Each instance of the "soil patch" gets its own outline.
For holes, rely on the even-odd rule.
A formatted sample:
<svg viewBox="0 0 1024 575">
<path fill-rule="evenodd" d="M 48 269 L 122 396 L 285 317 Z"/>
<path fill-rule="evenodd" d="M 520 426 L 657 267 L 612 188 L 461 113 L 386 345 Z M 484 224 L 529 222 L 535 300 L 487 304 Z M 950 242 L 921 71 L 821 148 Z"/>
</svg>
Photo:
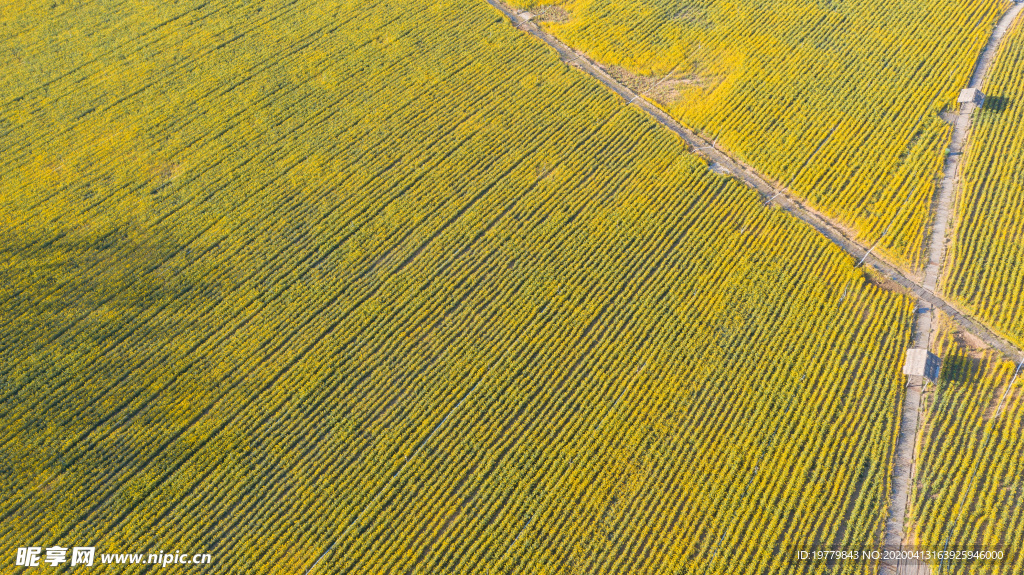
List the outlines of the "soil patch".
<svg viewBox="0 0 1024 575">
<path fill-rule="evenodd" d="M 869 266 L 865 266 L 865 280 L 869 283 L 879 288 L 887 291 L 906 294 L 907 292 L 906 288 L 884 276 L 873 268 Z"/>
<path fill-rule="evenodd" d="M 962 330 L 957 330 L 952 335 L 957 344 L 961 347 L 973 358 L 979 358 L 983 356 L 983 351 L 991 348 L 986 342 L 973 334 Z"/>
<path fill-rule="evenodd" d="M 688 25 L 703 27 L 708 27 L 712 24 L 704 10 L 696 7 L 684 7 L 668 18 L 673 21 L 681 22 Z"/>
<path fill-rule="evenodd" d="M 560 6 L 556 5 L 545 5 L 543 6 L 539 6 L 533 9 L 533 13 L 535 14 L 535 19 L 546 22 L 563 23 L 569 21 L 570 17 L 569 12 Z"/>
<path fill-rule="evenodd" d="M 705 88 L 714 84 L 713 79 L 704 78 L 694 75 L 687 76 L 670 73 L 662 77 L 658 77 L 636 74 L 621 66 L 608 66 L 603 69 L 611 77 L 637 94 L 645 96 L 663 105 L 670 105 L 678 99 L 682 90 L 692 87 Z"/>
<path fill-rule="evenodd" d="M 182 171 L 182 167 L 180 163 L 172 162 L 164 162 L 150 168 L 149 173 L 150 177 L 162 183 L 172 180 L 178 176 Z"/>
</svg>

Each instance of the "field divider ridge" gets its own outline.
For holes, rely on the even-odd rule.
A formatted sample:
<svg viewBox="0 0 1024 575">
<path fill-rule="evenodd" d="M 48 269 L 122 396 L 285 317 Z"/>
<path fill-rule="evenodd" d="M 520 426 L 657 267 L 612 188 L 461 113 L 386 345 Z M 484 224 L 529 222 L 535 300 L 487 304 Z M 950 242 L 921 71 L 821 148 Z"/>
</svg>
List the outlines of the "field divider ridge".
<svg viewBox="0 0 1024 575">
<path fill-rule="evenodd" d="M 720 174 L 733 177 L 759 193 L 765 200 L 767 208 L 773 201 L 779 208 L 810 226 L 857 261 L 873 270 L 922 303 L 947 313 L 965 330 L 978 337 L 1016 363 L 1024 360 L 1024 352 L 1003 336 L 925 287 L 925 278 L 906 270 L 861 244 L 836 221 L 808 206 L 789 190 L 759 172 L 751 166 L 735 158 L 717 144 L 682 125 L 663 110 L 611 77 L 585 55 L 573 49 L 529 20 L 523 19 L 515 9 L 498 0 L 486 0 L 490 5 L 502 13 L 516 28 L 536 37 L 554 49 L 565 64 L 579 69 L 597 80 L 622 99 L 628 105 L 635 105 L 678 136 L 689 146 L 691 152 L 707 161 L 710 169 Z M 1022 6 L 1014 3 L 1007 12 L 1019 10 Z M 993 38 L 1000 34 L 1001 24 L 993 32 Z"/>
</svg>

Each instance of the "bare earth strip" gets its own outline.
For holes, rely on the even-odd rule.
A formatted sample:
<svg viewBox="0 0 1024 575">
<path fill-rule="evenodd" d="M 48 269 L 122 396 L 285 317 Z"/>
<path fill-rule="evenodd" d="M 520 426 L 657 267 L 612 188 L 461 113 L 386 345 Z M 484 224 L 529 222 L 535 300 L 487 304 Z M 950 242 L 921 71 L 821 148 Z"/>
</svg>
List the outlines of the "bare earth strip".
<svg viewBox="0 0 1024 575">
<path fill-rule="evenodd" d="M 917 446 L 920 402 L 925 385 L 924 379 L 919 376 L 908 376 L 900 418 L 900 424 L 893 464 L 893 473 L 889 511 L 884 534 L 884 546 L 888 548 L 898 548 L 905 544 L 910 544 L 905 529 L 905 522 L 912 484 L 916 475 L 915 452 Z M 930 309 L 919 309 L 914 322 L 913 346 L 917 348 L 928 348 L 932 331 L 934 312 Z M 930 571 L 928 567 L 923 565 L 902 565 L 898 563 L 883 563 L 880 567 L 880 572 L 886 574 L 910 573 L 927 575 Z"/>
<path fill-rule="evenodd" d="M 877 255 L 853 239 L 835 223 L 804 204 L 786 189 L 768 179 L 749 166 L 734 159 L 715 144 L 683 126 L 662 110 L 611 77 L 585 56 L 577 52 L 533 23 L 522 19 L 516 11 L 498 0 L 487 0 L 492 6 L 500 11 L 518 28 L 538 38 L 553 48 L 565 63 L 578 68 L 596 79 L 630 104 L 636 105 L 684 140 L 696 154 L 708 161 L 710 168 L 716 172 L 732 176 L 759 192 L 766 200 L 766 205 L 772 203 L 809 225 L 850 255 L 899 286 L 931 308 L 941 309 L 954 318 L 963 328 L 1016 361 L 1024 357 L 1024 352 L 985 326 L 962 313 L 943 298 L 925 289 L 920 281 Z"/>
<path fill-rule="evenodd" d="M 681 125 L 665 112 L 612 78 L 598 66 L 534 24 L 521 18 L 516 11 L 497 0 L 486 0 L 520 29 L 533 35 L 554 48 L 565 63 L 576 67 L 595 78 L 630 104 L 636 105 L 683 139 L 694 152 L 707 160 L 710 169 L 736 178 L 758 191 L 766 200 L 766 206 L 772 203 L 809 225 L 850 255 L 913 295 L 920 304 L 914 326 L 913 346 L 927 348 L 933 336 L 935 310 L 943 310 L 964 329 L 1019 364 L 1024 358 L 1022 351 L 984 325 L 956 309 L 942 297 L 934 293 L 945 249 L 946 235 L 956 190 L 960 155 L 967 141 L 973 105 L 963 105 L 955 119 L 951 149 L 944 166 L 944 176 L 934 203 L 935 215 L 929 246 L 929 258 L 923 281 L 913 278 L 893 264 L 877 256 L 840 229 L 835 223 L 802 203 L 788 190 L 764 177 L 751 167 L 735 160 L 715 144 Z M 889 513 L 884 534 L 884 546 L 897 548 L 911 542 L 905 528 L 906 512 L 915 472 L 914 453 L 917 442 L 920 402 L 925 383 L 921 377 L 909 377 L 900 414 L 900 426 L 894 457 Z M 1013 20 L 1024 8 L 1024 4 L 1013 4 L 1002 17 L 977 62 L 968 87 L 980 87 L 1002 39 Z M 880 566 L 883 573 L 930 573 L 928 566 L 891 564 Z"/>
<path fill-rule="evenodd" d="M 929 249 L 929 260 L 925 275 L 923 286 L 930 291 L 935 291 L 939 275 L 947 240 L 946 234 L 953 207 L 953 201 L 958 183 L 960 160 L 967 141 L 971 115 L 975 108 L 975 104 L 963 104 L 953 123 L 953 134 L 949 153 L 945 161 L 943 177 L 935 203 L 935 217 Z M 1024 4 L 1014 4 L 1001 18 L 977 62 L 968 87 L 980 89 L 998 50 L 999 44 L 1015 18 L 1024 8 Z"/>
<path fill-rule="evenodd" d="M 885 533 L 885 546 L 896 547 L 914 543 L 912 534 L 907 529 L 907 508 L 916 471 L 914 451 L 918 442 L 917 434 L 920 403 L 924 382 L 921 377 L 909 376 L 907 385 L 893 471 L 892 493 Z M 933 223 L 929 247 L 929 258 L 922 287 L 929 293 L 934 293 L 943 262 L 947 239 L 947 231 L 959 182 L 959 169 L 962 153 L 968 140 L 971 115 L 975 108 L 975 104 L 963 104 L 955 117 L 950 152 L 945 160 L 943 177 L 934 204 L 935 219 Z M 968 87 L 980 88 L 998 50 L 1000 42 L 1014 20 L 1024 7 L 1024 4 L 1014 4 L 1001 18 L 977 62 Z M 914 347 L 927 348 L 937 334 L 933 310 L 918 314 L 915 324 Z M 883 565 L 882 572 L 896 574 L 907 572 L 913 567 L 896 564 Z M 926 566 L 914 566 L 915 572 L 930 573 Z M 956 320 L 964 326 L 964 318 L 960 315 Z M 1021 358 L 1010 354 L 1018 364 Z"/>
</svg>

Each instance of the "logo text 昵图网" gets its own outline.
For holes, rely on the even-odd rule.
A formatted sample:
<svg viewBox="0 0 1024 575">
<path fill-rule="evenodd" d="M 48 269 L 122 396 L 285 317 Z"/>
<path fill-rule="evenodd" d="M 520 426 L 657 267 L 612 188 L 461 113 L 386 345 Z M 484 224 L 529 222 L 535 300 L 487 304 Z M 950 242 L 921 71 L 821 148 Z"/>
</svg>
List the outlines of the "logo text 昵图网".
<svg viewBox="0 0 1024 575">
<path fill-rule="evenodd" d="M 57 567 L 63 564 L 91 567 L 97 564 L 138 564 L 159 565 L 163 567 L 174 565 L 200 565 L 213 563 L 210 553 L 184 553 L 178 550 L 167 552 L 162 550 L 158 553 L 97 553 L 95 547 L 65 547 L 56 545 L 49 547 L 36 546 L 18 547 L 15 556 L 15 566 L 26 567 Z"/>
</svg>

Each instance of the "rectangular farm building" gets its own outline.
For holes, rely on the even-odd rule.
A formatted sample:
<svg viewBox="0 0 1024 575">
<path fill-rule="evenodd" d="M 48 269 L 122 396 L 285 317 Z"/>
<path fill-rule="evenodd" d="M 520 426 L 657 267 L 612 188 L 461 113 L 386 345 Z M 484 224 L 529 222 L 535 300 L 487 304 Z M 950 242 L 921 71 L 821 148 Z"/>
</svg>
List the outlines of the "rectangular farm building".
<svg viewBox="0 0 1024 575">
<path fill-rule="evenodd" d="M 980 108 L 983 104 L 985 96 L 981 91 L 975 88 L 967 88 L 962 90 L 958 98 L 957 102 L 962 105 L 965 104 L 974 104 Z"/>
<path fill-rule="evenodd" d="M 938 379 L 941 366 L 941 360 L 926 349 L 920 348 L 907 349 L 906 360 L 903 370 L 904 374 L 910 376 L 921 376 L 934 381 Z"/>
</svg>

